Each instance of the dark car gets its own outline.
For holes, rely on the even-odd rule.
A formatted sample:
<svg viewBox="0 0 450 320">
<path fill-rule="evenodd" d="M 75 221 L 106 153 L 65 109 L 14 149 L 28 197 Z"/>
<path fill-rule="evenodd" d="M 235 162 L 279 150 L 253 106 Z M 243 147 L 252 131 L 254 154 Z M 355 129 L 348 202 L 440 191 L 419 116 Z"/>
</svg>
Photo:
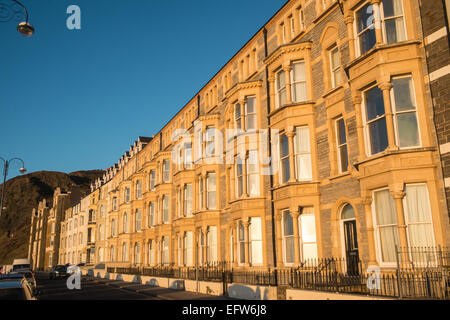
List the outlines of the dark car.
<svg viewBox="0 0 450 320">
<path fill-rule="evenodd" d="M 40 293 L 40 291 L 32 288 L 31 286 L 24 276 L 24 275 L 16 273 L 17 274 L 0 275 L 0 300 L 36 300 Z"/>
<path fill-rule="evenodd" d="M 49 278 L 52 279 L 68 277 L 67 268 L 67 266 L 65 265 L 57 265 L 53 267 L 49 275 Z"/>
</svg>

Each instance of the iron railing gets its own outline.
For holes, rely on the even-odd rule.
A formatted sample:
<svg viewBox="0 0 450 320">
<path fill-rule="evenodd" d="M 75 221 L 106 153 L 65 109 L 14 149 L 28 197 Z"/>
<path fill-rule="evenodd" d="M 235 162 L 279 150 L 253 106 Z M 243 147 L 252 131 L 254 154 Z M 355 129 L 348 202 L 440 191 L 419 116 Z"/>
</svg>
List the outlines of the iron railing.
<svg viewBox="0 0 450 320">
<path fill-rule="evenodd" d="M 377 296 L 406 299 L 449 299 L 450 269 L 449 248 L 435 248 L 396 248 L 398 258 L 397 265 L 387 269 L 373 268 L 369 270 L 364 262 L 357 260 L 352 260 L 350 264 L 346 259 L 338 258 L 326 258 L 305 260 L 299 266 L 286 268 L 259 268 L 249 269 L 233 267 L 229 262 L 222 262 L 196 267 L 168 265 L 137 267 L 107 267 L 108 273 L 116 273 L 203 281 L 222 282 L 225 292 L 228 284 L 235 283 L 264 286 L 277 286 L 285 288 Z"/>
</svg>

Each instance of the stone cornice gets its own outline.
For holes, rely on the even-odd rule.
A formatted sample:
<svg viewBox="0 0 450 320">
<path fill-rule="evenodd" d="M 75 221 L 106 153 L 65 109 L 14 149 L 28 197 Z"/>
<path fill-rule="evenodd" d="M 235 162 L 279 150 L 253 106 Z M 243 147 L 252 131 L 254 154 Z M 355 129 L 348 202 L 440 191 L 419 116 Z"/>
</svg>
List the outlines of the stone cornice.
<svg viewBox="0 0 450 320">
<path fill-rule="evenodd" d="M 312 42 L 308 41 L 306 42 L 301 42 L 289 44 L 285 44 L 280 46 L 265 59 L 264 62 L 266 65 L 270 65 L 283 55 L 294 52 L 298 52 L 304 50 L 310 50 L 312 47 Z"/>
</svg>

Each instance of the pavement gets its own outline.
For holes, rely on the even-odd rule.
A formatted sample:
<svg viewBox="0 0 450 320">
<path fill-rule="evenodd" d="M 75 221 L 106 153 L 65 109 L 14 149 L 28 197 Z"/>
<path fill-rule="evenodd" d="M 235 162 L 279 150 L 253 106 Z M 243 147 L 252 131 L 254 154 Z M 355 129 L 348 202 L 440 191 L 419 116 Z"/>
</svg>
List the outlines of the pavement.
<svg viewBox="0 0 450 320">
<path fill-rule="evenodd" d="M 50 280 L 47 273 L 41 272 L 36 274 L 37 287 L 42 293 L 38 300 L 235 300 L 224 296 L 214 296 L 198 293 L 151 286 L 121 281 L 96 278 L 86 276 L 82 276 L 81 281 L 81 289 L 68 290 L 66 283 L 66 279 L 56 279 Z"/>
</svg>

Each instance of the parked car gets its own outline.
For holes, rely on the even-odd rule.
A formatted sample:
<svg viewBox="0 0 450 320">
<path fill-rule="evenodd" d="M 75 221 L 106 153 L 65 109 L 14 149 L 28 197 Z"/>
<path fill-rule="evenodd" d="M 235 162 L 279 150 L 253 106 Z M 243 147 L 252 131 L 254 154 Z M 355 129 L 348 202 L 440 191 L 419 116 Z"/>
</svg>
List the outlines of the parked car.
<svg viewBox="0 0 450 320">
<path fill-rule="evenodd" d="M 42 291 L 32 288 L 26 278 L 21 274 L 15 273 L 5 275 L 0 275 L 0 300 L 36 300 Z"/>
<path fill-rule="evenodd" d="M 54 279 L 62 277 L 66 277 L 70 276 L 67 273 L 67 266 L 65 265 L 55 265 L 50 272 L 49 277 L 50 279 Z"/>
<path fill-rule="evenodd" d="M 36 281 L 34 275 L 35 274 L 31 271 L 26 269 L 19 269 L 10 273 L 9 274 L 9 275 L 14 274 L 19 274 L 23 275 L 30 285 L 32 289 L 36 289 Z"/>
<path fill-rule="evenodd" d="M 3 274 L 3 266 L 0 266 L 0 274 Z"/>
<path fill-rule="evenodd" d="M 30 262 L 28 259 L 23 258 L 21 259 L 15 259 L 14 258 L 12 271 L 21 270 L 25 269 L 31 271 L 31 267 Z"/>
</svg>

